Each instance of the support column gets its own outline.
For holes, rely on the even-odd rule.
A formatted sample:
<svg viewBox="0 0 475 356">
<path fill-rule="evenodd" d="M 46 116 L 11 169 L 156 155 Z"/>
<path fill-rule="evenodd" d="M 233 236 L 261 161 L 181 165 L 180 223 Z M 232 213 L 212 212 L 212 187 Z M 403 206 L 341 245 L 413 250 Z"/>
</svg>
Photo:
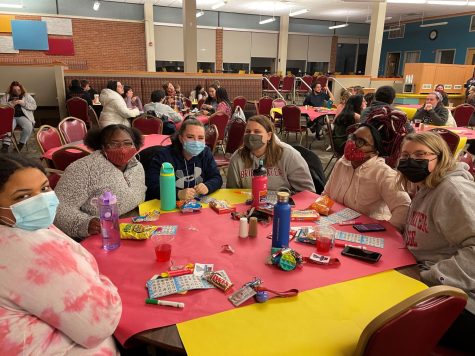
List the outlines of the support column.
<svg viewBox="0 0 475 356">
<path fill-rule="evenodd" d="M 286 74 L 287 50 L 288 48 L 288 43 L 289 21 L 289 15 L 281 15 L 280 19 L 279 40 L 278 47 L 277 73 L 281 73 L 284 77 Z"/>
<path fill-rule="evenodd" d="M 215 48 L 216 48 L 215 68 L 215 72 L 218 73 L 222 73 L 223 71 L 223 28 L 216 28 L 215 37 L 216 35 L 216 44 Z"/>
<path fill-rule="evenodd" d="M 146 66 L 148 72 L 156 72 L 155 42 L 154 37 L 154 30 L 153 7 L 153 0 L 145 0 L 144 7 L 144 17 L 145 35 L 146 57 Z"/>
<path fill-rule="evenodd" d="M 333 37 L 332 35 L 331 49 L 329 66 L 328 71 L 333 73 L 336 69 L 336 64 L 338 45 L 338 36 L 334 35 Z"/>
<path fill-rule="evenodd" d="M 184 57 L 184 72 L 189 72 L 193 73 L 197 72 L 197 34 L 196 11 L 196 0 L 188 0 L 183 2 L 182 16 L 183 26 L 183 35 Z"/>
<path fill-rule="evenodd" d="M 372 10 L 371 21 L 370 34 L 368 44 L 368 48 L 365 71 L 365 75 L 368 75 L 372 77 L 378 77 L 378 72 L 381 53 L 384 25 L 386 14 L 387 2 L 374 2 Z"/>
</svg>

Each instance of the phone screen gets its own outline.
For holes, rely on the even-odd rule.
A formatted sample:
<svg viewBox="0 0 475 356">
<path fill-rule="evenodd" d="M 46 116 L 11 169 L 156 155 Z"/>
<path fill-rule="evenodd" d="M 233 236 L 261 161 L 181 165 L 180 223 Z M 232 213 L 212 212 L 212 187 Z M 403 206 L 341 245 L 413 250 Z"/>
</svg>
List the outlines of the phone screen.
<svg viewBox="0 0 475 356">
<path fill-rule="evenodd" d="M 352 226 L 358 231 L 361 232 L 369 232 L 380 231 L 384 231 L 386 230 L 384 226 L 380 224 L 375 223 L 372 223 L 368 224 L 356 224 Z"/>
<path fill-rule="evenodd" d="M 374 251 L 364 250 L 360 248 L 350 247 L 352 246 L 347 246 L 342 250 L 341 254 L 345 256 L 351 257 L 374 263 L 379 261 L 382 255 L 379 253 Z"/>
</svg>

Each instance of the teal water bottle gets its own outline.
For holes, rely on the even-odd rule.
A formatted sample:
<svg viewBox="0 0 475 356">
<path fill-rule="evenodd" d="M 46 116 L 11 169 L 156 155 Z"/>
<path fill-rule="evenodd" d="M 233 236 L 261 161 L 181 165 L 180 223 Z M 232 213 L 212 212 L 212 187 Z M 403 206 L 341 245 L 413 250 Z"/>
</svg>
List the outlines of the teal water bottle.
<svg viewBox="0 0 475 356">
<path fill-rule="evenodd" d="M 160 196 L 161 210 L 166 211 L 172 210 L 176 208 L 176 184 L 175 180 L 174 167 L 169 162 L 164 162 L 161 167 L 160 176 Z"/>
<path fill-rule="evenodd" d="M 327 107 L 329 110 L 332 109 L 333 101 L 332 100 L 328 100 L 327 103 Z"/>
</svg>

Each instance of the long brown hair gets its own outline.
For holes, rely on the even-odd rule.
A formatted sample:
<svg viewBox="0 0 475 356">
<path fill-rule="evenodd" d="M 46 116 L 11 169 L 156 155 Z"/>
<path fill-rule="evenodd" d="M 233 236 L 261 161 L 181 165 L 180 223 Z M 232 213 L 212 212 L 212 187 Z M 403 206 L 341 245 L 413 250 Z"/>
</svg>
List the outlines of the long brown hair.
<svg viewBox="0 0 475 356">
<path fill-rule="evenodd" d="M 9 95 L 13 95 L 12 91 L 14 86 L 16 86 L 20 87 L 21 93 L 21 97 L 25 96 L 26 90 L 23 85 L 19 82 L 17 81 L 13 81 L 10 85 L 8 89 L 7 88 L 7 92 Z"/>
<path fill-rule="evenodd" d="M 272 133 L 271 139 L 267 143 L 265 154 L 265 167 L 269 168 L 277 165 L 281 158 L 283 153 L 283 147 L 276 142 L 275 128 L 273 124 L 267 116 L 261 115 L 256 115 L 249 118 L 247 122 L 255 122 L 259 124 L 264 127 L 267 133 Z M 253 162 L 251 155 L 251 151 L 245 145 L 240 149 L 239 154 L 244 162 L 246 168 L 252 168 Z"/>
</svg>

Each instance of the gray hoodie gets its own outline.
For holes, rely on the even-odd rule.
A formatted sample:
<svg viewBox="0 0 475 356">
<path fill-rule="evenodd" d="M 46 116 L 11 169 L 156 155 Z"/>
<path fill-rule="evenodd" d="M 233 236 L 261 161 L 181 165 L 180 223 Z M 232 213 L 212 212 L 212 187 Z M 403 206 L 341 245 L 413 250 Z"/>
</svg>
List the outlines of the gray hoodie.
<svg viewBox="0 0 475 356">
<path fill-rule="evenodd" d="M 413 198 L 407 218 L 404 236 L 408 248 L 422 266 L 421 277 L 424 282 L 430 285 L 448 285 L 460 288 L 470 295 L 466 309 L 475 314 L 475 205 L 474 201 L 475 193 L 475 184 L 470 173 L 465 169 L 466 165 L 458 162 L 456 169 L 448 173 L 440 184 L 434 189 L 422 187 Z"/>
<path fill-rule="evenodd" d="M 281 188 L 286 188 L 298 192 L 306 190 L 315 192 L 315 187 L 307 163 L 298 151 L 289 145 L 281 141 L 274 135 L 276 142 L 283 147 L 283 153 L 281 158 L 277 165 L 273 167 L 267 167 L 268 183 L 268 190 L 278 190 Z M 239 154 L 240 150 L 237 150 L 231 158 L 227 176 L 226 188 L 252 188 L 252 173 L 253 169 L 257 168 L 261 159 L 265 161 L 265 157 L 257 157 L 251 154 L 253 160 L 253 164 L 251 168 L 246 168 L 242 159 Z"/>
</svg>

